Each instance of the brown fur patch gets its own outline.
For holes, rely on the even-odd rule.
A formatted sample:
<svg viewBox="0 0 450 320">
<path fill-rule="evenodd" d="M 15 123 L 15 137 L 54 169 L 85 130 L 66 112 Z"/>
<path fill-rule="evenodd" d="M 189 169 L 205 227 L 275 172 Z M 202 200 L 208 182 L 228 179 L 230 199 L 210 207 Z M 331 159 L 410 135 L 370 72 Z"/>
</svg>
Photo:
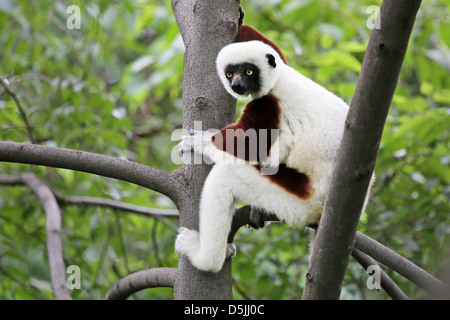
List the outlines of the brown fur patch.
<svg viewBox="0 0 450 320">
<path fill-rule="evenodd" d="M 271 129 L 279 129 L 279 118 L 281 110 L 276 97 L 272 95 L 268 95 L 252 101 L 248 103 L 239 121 L 224 128 L 212 137 L 212 142 L 217 148 L 247 161 L 256 161 L 260 162 L 266 159 L 270 153 L 270 149 L 278 135 L 278 131 L 276 136 L 272 137 Z M 231 137 L 234 140 L 231 142 L 226 140 Z M 250 138 L 256 136 L 256 142 Z M 261 150 L 262 146 L 266 150 Z M 245 145 L 241 144 L 245 141 Z"/>
<path fill-rule="evenodd" d="M 306 174 L 297 171 L 297 170 L 290 168 L 283 164 L 280 164 L 279 169 L 277 173 L 273 175 L 264 175 L 267 179 L 281 187 L 288 192 L 303 200 L 309 199 L 313 194 L 313 190 L 310 179 Z M 260 165 L 254 167 L 259 171 L 261 171 Z"/>
</svg>

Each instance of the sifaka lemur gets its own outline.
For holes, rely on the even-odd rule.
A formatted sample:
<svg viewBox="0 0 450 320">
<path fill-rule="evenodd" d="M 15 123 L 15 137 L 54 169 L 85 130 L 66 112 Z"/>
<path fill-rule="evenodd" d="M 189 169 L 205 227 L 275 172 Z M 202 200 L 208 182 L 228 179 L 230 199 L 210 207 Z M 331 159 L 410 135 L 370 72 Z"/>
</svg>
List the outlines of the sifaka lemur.
<svg viewBox="0 0 450 320">
<path fill-rule="evenodd" d="M 183 136 L 179 145 L 180 152 L 192 152 L 201 154 L 214 164 L 204 184 L 199 209 L 199 231 L 180 228 L 175 247 L 176 251 L 187 256 L 195 267 L 201 270 L 216 272 L 220 271 L 226 258 L 235 252 L 234 244 L 227 244 L 236 203 L 249 203 L 254 207 L 274 214 L 281 220 L 290 225 L 302 227 L 312 224 L 318 224 L 331 180 L 336 155 L 343 134 L 346 117 L 349 107 L 343 100 L 287 65 L 286 59 L 276 45 L 249 26 L 240 26 L 237 42 L 227 45 L 219 52 L 216 62 L 218 75 L 226 91 L 236 99 L 250 95 L 255 99 L 248 103 L 238 121 L 218 131 L 195 131 L 191 135 Z"/>
</svg>

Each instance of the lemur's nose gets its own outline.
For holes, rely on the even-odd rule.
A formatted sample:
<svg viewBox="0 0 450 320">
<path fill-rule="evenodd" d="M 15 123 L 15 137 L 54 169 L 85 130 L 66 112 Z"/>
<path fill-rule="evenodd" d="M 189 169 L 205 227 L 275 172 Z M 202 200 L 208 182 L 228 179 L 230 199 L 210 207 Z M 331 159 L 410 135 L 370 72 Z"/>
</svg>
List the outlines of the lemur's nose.
<svg viewBox="0 0 450 320">
<path fill-rule="evenodd" d="M 232 84 L 231 82 L 231 87 L 233 91 L 239 94 L 241 94 L 245 93 L 247 89 L 244 82 L 241 80 L 240 79 L 238 80 L 233 79 Z"/>
</svg>

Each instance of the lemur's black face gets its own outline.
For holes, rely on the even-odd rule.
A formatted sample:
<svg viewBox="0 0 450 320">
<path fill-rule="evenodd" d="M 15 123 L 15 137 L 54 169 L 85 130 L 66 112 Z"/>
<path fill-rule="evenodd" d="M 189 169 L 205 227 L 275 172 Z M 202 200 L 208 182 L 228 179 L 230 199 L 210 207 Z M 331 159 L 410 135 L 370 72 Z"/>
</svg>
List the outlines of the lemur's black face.
<svg viewBox="0 0 450 320">
<path fill-rule="evenodd" d="M 225 70 L 226 77 L 230 83 L 231 87 L 233 91 L 240 95 L 249 94 L 253 92 L 258 92 L 260 89 L 260 72 L 259 68 L 255 65 L 250 63 L 241 63 L 243 64 L 228 65 Z"/>
</svg>

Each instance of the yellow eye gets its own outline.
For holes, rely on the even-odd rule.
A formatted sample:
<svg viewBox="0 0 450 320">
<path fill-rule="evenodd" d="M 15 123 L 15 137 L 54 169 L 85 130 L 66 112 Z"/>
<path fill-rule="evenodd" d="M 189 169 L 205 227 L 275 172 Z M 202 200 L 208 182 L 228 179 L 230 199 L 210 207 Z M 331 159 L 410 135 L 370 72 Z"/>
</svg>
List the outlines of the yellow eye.
<svg viewBox="0 0 450 320">
<path fill-rule="evenodd" d="M 234 75 L 230 72 L 227 72 L 226 75 L 227 78 L 230 78 Z"/>
<path fill-rule="evenodd" d="M 249 76 L 253 74 L 253 71 L 249 69 L 247 70 L 246 71 L 246 75 L 248 75 Z"/>
</svg>

